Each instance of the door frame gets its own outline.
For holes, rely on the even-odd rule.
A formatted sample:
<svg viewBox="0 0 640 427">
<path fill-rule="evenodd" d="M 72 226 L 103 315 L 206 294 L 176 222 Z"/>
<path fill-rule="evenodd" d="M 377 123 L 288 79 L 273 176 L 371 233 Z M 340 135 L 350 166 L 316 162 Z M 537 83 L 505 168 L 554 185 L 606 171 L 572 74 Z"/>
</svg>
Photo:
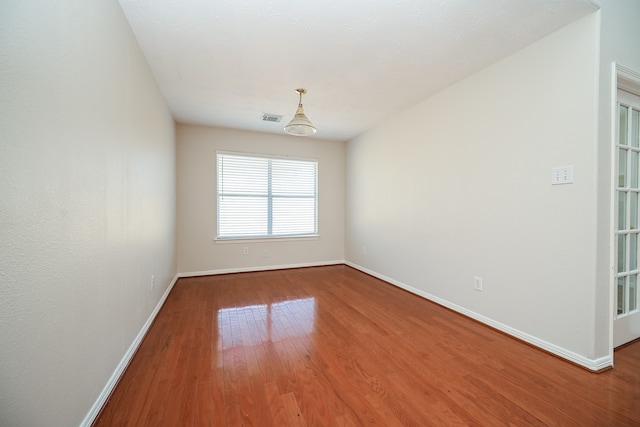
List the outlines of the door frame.
<svg viewBox="0 0 640 427">
<path fill-rule="evenodd" d="M 617 315 L 617 308 L 616 289 L 617 285 L 615 276 L 616 268 L 615 262 L 616 257 L 615 225 L 617 209 L 616 198 L 617 166 L 618 100 L 618 90 L 622 90 L 640 96 L 640 73 L 619 64 L 613 61 L 612 68 L 611 126 L 611 140 L 610 144 L 611 150 L 611 195 L 610 242 L 610 287 L 609 291 L 610 301 L 610 311 L 609 320 L 610 324 L 609 337 L 609 344 L 613 365 L 614 361 L 614 326 Z"/>
</svg>

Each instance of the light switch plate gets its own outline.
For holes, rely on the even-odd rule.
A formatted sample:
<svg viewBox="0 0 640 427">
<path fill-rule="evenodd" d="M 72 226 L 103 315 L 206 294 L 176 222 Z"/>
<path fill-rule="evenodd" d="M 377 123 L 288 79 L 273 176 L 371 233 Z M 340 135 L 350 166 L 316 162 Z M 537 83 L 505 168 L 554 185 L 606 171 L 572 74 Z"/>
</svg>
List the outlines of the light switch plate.
<svg viewBox="0 0 640 427">
<path fill-rule="evenodd" d="M 556 185 L 567 184 L 573 183 L 573 166 L 566 166 L 562 167 L 557 167 L 552 169 L 552 185 Z"/>
</svg>

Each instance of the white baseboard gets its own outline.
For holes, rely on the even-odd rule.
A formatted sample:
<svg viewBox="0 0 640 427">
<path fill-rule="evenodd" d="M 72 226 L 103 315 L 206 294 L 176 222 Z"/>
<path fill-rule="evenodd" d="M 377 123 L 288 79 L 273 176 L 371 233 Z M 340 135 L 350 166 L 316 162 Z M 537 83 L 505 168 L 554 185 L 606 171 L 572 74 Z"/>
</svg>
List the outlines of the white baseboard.
<svg viewBox="0 0 640 427">
<path fill-rule="evenodd" d="M 190 272 L 178 273 L 178 277 L 180 278 L 227 274 L 235 273 L 250 272 L 265 271 L 287 269 L 333 265 L 346 264 L 345 260 L 333 260 L 335 261 L 330 261 L 307 263 L 280 265 L 249 267 L 232 268 L 213 270 Z"/>
<path fill-rule="evenodd" d="M 593 371 L 598 371 L 605 368 L 613 366 L 613 359 L 611 355 L 596 359 L 591 359 L 583 356 L 504 324 L 433 295 L 410 286 L 348 261 L 345 261 L 345 264 L 356 269 L 417 295 L 485 324 L 491 327 L 564 359 Z"/>
<path fill-rule="evenodd" d="M 167 298 L 169 294 L 179 277 L 176 275 L 164 293 L 151 314 L 134 340 L 113 373 L 96 401 L 80 425 L 80 427 L 90 427 L 95 420 L 102 408 L 105 404 L 122 375 L 126 369 L 141 343 Z"/>
</svg>

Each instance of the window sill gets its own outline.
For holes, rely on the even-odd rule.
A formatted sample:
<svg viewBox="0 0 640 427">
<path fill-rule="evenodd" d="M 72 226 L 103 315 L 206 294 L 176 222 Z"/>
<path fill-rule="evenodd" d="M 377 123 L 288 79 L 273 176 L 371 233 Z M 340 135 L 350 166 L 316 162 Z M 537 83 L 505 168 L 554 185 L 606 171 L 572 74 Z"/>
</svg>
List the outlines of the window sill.
<svg viewBox="0 0 640 427">
<path fill-rule="evenodd" d="M 274 237 L 252 237 L 240 238 L 218 238 L 214 237 L 213 239 L 216 244 L 253 243 L 275 242 L 296 241 L 301 241 L 318 240 L 320 237 L 318 233 L 314 235 L 308 235 L 297 237 L 292 236 Z"/>
</svg>

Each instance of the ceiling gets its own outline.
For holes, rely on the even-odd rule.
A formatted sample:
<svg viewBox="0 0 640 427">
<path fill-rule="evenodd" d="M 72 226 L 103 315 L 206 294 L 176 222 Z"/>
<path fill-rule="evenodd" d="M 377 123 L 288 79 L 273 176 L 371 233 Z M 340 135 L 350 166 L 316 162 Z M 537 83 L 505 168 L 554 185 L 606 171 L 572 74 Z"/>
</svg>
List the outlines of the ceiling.
<svg viewBox="0 0 640 427">
<path fill-rule="evenodd" d="M 319 130 L 313 138 L 344 141 L 353 138 L 383 120 L 425 99 L 455 82 L 539 39 L 553 31 L 597 9 L 591 1 L 584 0 L 182 0 L 119 0 L 172 113 L 177 122 L 284 134 L 283 127 L 294 115 L 298 102 L 297 87 L 308 89 L 303 101 L 306 114 Z M 280 123 L 262 121 L 263 113 L 284 115 Z"/>
</svg>

